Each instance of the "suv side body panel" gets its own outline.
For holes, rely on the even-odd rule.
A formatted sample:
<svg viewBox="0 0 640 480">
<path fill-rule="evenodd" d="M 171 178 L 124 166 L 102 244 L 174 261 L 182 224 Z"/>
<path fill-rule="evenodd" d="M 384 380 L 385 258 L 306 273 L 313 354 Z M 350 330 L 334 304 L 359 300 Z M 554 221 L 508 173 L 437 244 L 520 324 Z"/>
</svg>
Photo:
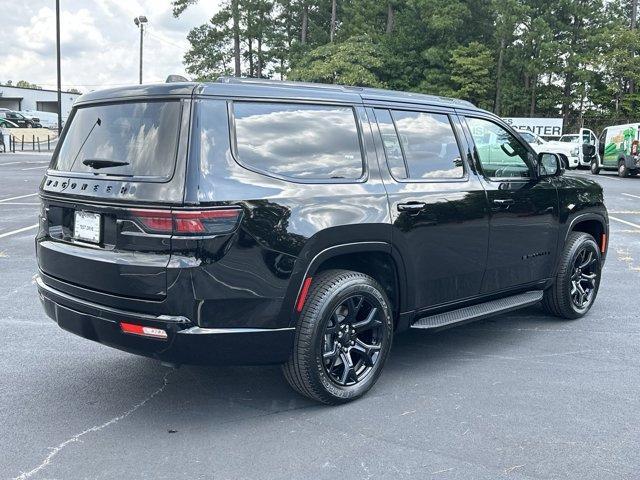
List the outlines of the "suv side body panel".
<svg viewBox="0 0 640 480">
<path fill-rule="evenodd" d="M 418 312 L 445 304 L 474 297 L 479 294 L 485 269 L 489 235 L 489 215 L 485 193 L 482 185 L 464 157 L 468 147 L 454 110 L 450 108 L 416 105 L 391 105 L 394 111 L 420 112 L 448 116 L 457 138 L 460 158 L 464 166 L 464 177 L 459 179 L 395 179 L 388 166 L 382 136 L 376 125 L 376 146 L 379 153 L 382 176 L 388 193 L 393 227 L 393 247 L 404 260 L 407 270 L 408 310 Z M 425 204 L 417 211 L 401 211 L 405 204 Z"/>
<path fill-rule="evenodd" d="M 226 120 L 228 105 L 234 97 L 198 96 L 195 101 L 196 110 L 206 104 L 210 114 L 216 116 L 209 123 L 217 140 L 214 149 L 207 153 L 196 133 L 192 138 L 190 163 L 200 158 L 200 168 L 191 168 L 187 198 L 201 206 L 240 205 L 245 213 L 239 230 L 212 262 L 207 260 L 210 255 L 191 255 L 181 258 L 182 263 L 194 266 L 189 271 L 195 298 L 200 305 L 195 323 L 204 328 L 287 328 L 296 320 L 292 314 L 300 286 L 312 260 L 322 251 L 342 245 L 360 244 L 362 252 L 372 249 L 365 244 L 389 244 L 391 239 L 387 199 L 372 145 L 371 129 L 363 107 L 353 103 L 343 103 L 356 109 L 365 159 L 365 177 L 361 180 L 337 182 L 297 182 L 255 172 L 241 165 L 235 157 L 231 143 L 232 133 Z M 335 248 L 332 255 L 340 255 L 340 249 Z M 196 175 L 196 171 L 214 173 Z"/>
<path fill-rule="evenodd" d="M 530 178 L 504 178 L 492 179 L 480 173 L 480 179 L 486 191 L 491 210 L 490 237 L 486 271 L 482 289 L 483 294 L 490 295 L 544 282 L 552 276 L 558 253 L 559 220 L 557 187 L 554 178 L 538 178 L 534 170 L 537 155 L 526 142 L 521 142 L 519 137 L 511 127 L 493 115 L 476 112 L 458 111 L 465 120 L 463 124 L 468 141 L 475 145 L 469 126 L 466 121 L 467 117 L 487 121 L 511 133 L 514 141 L 518 142 L 528 153 L 527 163 L 530 169 Z M 482 171 L 477 145 L 473 147 L 473 155 L 478 172 Z"/>
</svg>

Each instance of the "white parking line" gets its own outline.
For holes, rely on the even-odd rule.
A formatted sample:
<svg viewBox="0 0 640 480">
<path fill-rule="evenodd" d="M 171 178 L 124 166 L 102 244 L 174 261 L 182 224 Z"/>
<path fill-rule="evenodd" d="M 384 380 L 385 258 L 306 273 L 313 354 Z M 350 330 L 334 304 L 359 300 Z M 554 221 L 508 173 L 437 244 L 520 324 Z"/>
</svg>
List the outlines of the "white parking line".
<svg viewBox="0 0 640 480">
<path fill-rule="evenodd" d="M 49 167 L 47 166 L 49 165 L 40 165 L 40 166 L 24 168 L 21 169 L 21 171 L 30 170 L 45 168 Z"/>
<path fill-rule="evenodd" d="M 4 203 L 0 203 L 0 206 L 11 205 L 24 205 L 37 206 L 41 205 L 40 203 L 30 202 L 2 202 Z M 640 212 L 634 212 L 639 214 L 640 214 Z M 613 213 L 617 213 L 615 212 L 610 212 Z"/>
<path fill-rule="evenodd" d="M 614 220 L 621 223 L 635 228 L 640 229 L 640 225 L 629 222 L 610 215 L 609 218 L 610 219 Z"/>
<path fill-rule="evenodd" d="M 11 197 L 3 199 L 0 199 L 0 203 L 4 202 L 8 202 L 14 200 L 25 198 L 38 195 L 37 191 L 36 193 L 28 194 L 19 196 Z"/>
<path fill-rule="evenodd" d="M 30 226 L 19 229 L 1 234 L 0 235 L 0 239 L 12 235 L 24 232 L 38 227 L 38 223 Z"/>
<path fill-rule="evenodd" d="M 594 175 L 589 172 L 580 172 L 572 171 L 571 174 L 574 175 L 581 176 L 595 180 L 605 179 L 608 180 L 620 181 L 624 181 L 624 179 L 618 177 L 613 175 L 603 175 L 605 174 Z"/>
<path fill-rule="evenodd" d="M 623 193 L 621 194 L 626 196 L 635 198 L 640 199 L 640 196 L 626 193 Z"/>
</svg>

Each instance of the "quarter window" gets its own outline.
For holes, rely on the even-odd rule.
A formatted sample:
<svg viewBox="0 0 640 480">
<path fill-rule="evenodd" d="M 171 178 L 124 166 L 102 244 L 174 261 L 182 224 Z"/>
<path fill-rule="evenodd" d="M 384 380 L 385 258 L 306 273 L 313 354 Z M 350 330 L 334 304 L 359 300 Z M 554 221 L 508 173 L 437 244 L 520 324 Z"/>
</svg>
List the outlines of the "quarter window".
<svg viewBox="0 0 640 480">
<path fill-rule="evenodd" d="M 407 169 L 402 152 L 402 148 L 392 119 L 388 110 L 377 109 L 375 113 L 381 136 L 383 143 L 388 166 L 393 176 L 397 179 L 407 179 Z"/>
<path fill-rule="evenodd" d="M 512 134 L 502 127 L 492 122 L 477 118 L 467 118 L 467 122 L 476 146 L 476 149 L 484 175 L 491 178 L 530 178 L 530 170 L 527 163 L 528 151 Z"/>
<path fill-rule="evenodd" d="M 447 115 L 443 114 L 395 110 L 391 112 L 404 158 L 404 162 L 407 173 L 406 178 L 413 179 L 455 179 L 464 177 L 464 170 L 460 152 L 452 126 Z M 391 145 L 390 141 L 385 141 L 385 148 Z M 399 167 L 390 165 L 393 174 L 393 169 Z"/>
<path fill-rule="evenodd" d="M 360 179 L 363 174 L 363 160 L 354 110 L 349 107 L 300 104 L 235 102 L 233 106 L 234 111 L 236 142 L 238 158 L 243 165 L 259 171 L 292 178 L 309 180 L 344 179 Z"/>
</svg>

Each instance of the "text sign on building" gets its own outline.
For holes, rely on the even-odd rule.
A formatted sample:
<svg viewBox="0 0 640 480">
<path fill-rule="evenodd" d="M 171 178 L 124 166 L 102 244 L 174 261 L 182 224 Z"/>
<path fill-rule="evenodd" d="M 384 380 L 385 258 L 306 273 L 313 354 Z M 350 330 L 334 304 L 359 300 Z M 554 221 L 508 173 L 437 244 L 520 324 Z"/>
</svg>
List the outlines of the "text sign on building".
<svg viewBox="0 0 640 480">
<path fill-rule="evenodd" d="M 503 119 L 504 120 L 515 129 L 528 130 L 543 137 L 560 137 L 562 134 L 562 130 L 563 122 L 562 118 L 530 118 L 508 117 Z"/>
</svg>

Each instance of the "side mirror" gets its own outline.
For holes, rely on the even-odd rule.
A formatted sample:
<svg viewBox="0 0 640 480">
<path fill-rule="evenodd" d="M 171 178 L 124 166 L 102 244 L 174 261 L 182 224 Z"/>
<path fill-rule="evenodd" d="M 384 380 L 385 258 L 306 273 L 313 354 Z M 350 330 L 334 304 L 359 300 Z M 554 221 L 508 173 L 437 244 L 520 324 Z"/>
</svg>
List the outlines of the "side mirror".
<svg viewBox="0 0 640 480">
<path fill-rule="evenodd" d="M 543 152 L 538 155 L 538 176 L 541 178 L 545 178 L 557 176 L 561 175 L 563 171 L 562 164 L 560 158 L 557 154 L 553 153 L 547 153 Z"/>
</svg>

